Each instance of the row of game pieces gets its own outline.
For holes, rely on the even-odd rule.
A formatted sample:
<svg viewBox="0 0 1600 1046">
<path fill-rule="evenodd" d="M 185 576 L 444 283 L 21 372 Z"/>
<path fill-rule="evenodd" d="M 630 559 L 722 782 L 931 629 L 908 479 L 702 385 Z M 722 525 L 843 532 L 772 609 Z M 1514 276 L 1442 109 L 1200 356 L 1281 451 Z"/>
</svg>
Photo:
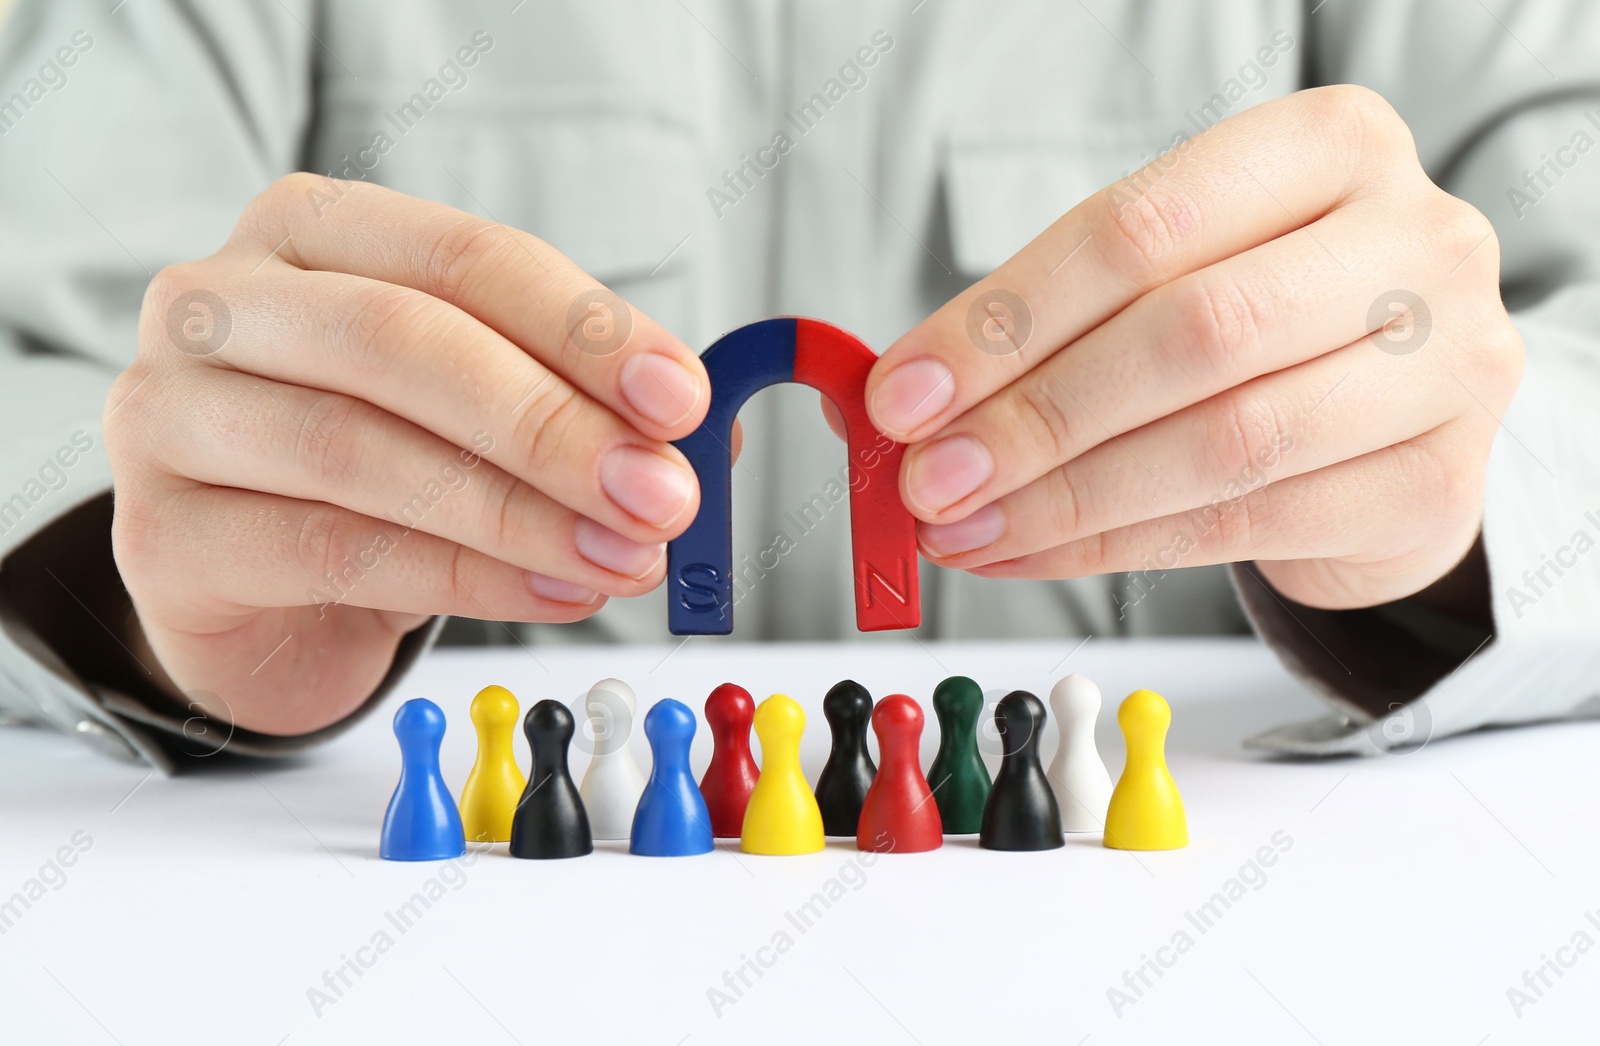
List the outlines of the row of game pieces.
<svg viewBox="0 0 1600 1046">
<path fill-rule="evenodd" d="M 568 772 L 568 748 L 575 734 L 575 717 L 559 700 L 539 701 L 523 723 L 532 754 L 532 773 L 524 779 L 511 748 L 518 707 L 515 697 L 501 686 L 486 687 L 471 703 L 479 750 L 457 808 L 438 766 L 445 719 L 437 705 L 421 698 L 403 704 L 393 722 L 402 753 L 402 774 L 385 816 L 380 853 L 387 860 L 436 860 L 462 855 L 466 840 L 510 843 L 511 856 L 538 859 L 580 856 L 592 852 L 594 839 L 629 839 L 631 854 L 682 857 L 711 851 L 714 837 L 739 838 L 744 853 L 790 856 L 822 850 L 826 836 L 854 836 L 861 850 L 916 853 L 939 847 L 945 834 L 978 834 L 982 848 L 1027 852 L 1061 847 L 1066 833 L 1102 831 L 1108 848 L 1169 850 L 1187 845 L 1186 815 L 1163 754 L 1171 710 L 1158 694 L 1140 689 L 1124 700 L 1117 715 L 1128 749 L 1123 773 L 1114 789 L 1093 738 L 1102 696 L 1092 681 L 1076 673 L 1058 682 L 1050 694 L 1059 729 L 1059 749 L 1047 775 L 1040 762 L 1039 743 L 1047 718 L 1044 704 L 1029 691 L 1013 691 L 994 709 L 994 727 L 1002 742 L 1002 766 L 992 782 L 976 742 L 983 692 L 970 677 L 950 677 L 936 687 L 932 702 L 942 730 L 938 752 L 925 776 L 918 756 L 924 713 L 909 695 L 893 694 L 875 704 L 864 686 L 848 679 L 833 687 L 822 702 L 833 745 L 814 789 L 806 781 L 798 754 L 806 717 L 797 702 L 779 693 L 756 705 L 747 690 L 727 682 L 710 693 L 704 711 L 715 741 L 711 762 L 697 786 L 688 764 L 696 717 L 683 703 L 665 698 L 650 709 L 643 724 L 654 762 L 647 779 L 628 745 L 637 704 L 632 688 L 618 679 L 603 680 L 590 690 L 586 703 L 597 746 L 580 788 Z M 874 765 L 865 741 L 868 722 L 877 736 L 882 767 Z M 748 743 L 752 727 L 761 743 L 764 764 L 758 768 Z"/>
</svg>

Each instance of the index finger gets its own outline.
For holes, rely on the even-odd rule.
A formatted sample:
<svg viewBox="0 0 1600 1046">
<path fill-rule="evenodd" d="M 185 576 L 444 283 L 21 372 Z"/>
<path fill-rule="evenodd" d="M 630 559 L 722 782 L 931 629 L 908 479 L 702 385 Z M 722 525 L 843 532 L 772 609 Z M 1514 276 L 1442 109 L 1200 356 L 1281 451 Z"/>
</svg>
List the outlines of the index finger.
<svg viewBox="0 0 1600 1046">
<path fill-rule="evenodd" d="M 240 233 L 298 268 L 346 273 L 419 290 L 471 314 L 633 425 L 640 433 L 663 441 L 681 438 L 697 428 L 709 404 L 709 379 L 695 352 L 645 314 L 633 308 L 547 243 L 528 233 L 440 204 L 367 183 L 349 183 L 304 173 L 282 178 L 253 202 L 240 223 Z"/>
<path fill-rule="evenodd" d="M 1377 94 L 1361 88 L 1341 87 L 1306 91 L 1254 107 L 1180 143 L 1141 170 L 1085 199 L 999 268 L 949 302 L 886 350 L 867 380 L 867 398 L 873 422 L 901 443 L 921 440 L 1149 292 L 1169 282 L 1306 225 L 1362 192 L 1374 174 L 1391 169 L 1402 159 L 1409 135 L 1396 113 Z"/>
</svg>

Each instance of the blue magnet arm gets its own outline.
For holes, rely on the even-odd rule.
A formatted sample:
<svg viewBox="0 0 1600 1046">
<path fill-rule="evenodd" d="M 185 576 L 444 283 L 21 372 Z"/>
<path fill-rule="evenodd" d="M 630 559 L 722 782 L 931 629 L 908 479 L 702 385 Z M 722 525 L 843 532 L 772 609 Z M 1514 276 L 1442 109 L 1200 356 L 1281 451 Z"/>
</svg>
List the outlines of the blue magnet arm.
<svg viewBox="0 0 1600 1046">
<path fill-rule="evenodd" d="M 752 323 L 723 336 L 700 356 L 711 380 L 711 400 L 705 420 L 693 433 L 675 443 L 693 466 L 700 486 L 700 503 L 696 517 L 685 532 L 668 544 L 668 625 L 673 635 L 727 635 L 733 631 L 731 428 L 740 408 L 753 394 L 770 385 L 794 381 L 797 319 L 779 318 Z"/>
</svg>

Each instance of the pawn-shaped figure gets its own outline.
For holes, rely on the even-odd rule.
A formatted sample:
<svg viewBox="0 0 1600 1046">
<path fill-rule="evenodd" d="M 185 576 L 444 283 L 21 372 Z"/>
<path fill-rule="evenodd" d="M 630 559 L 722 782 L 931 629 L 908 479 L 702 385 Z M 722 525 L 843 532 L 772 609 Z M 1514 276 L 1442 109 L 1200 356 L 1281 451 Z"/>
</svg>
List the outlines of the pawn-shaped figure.
<svg viewBox="0 0 1600 1046">
<path fill-rule="evenodd" d="M 632 753 L 631 738 L 637 704 L 633 689 L 620 679 L 608 678 L 597 682 L 587 693 L 585 704 L 594 746 L 590 762 L 582 780 L 580 791 L 595 839 L 624 840 L 630 837 L 632 820 L 647 779 Z"/>
<path fill-rule="evenodd" d="M 863 803 L 877 771 L 867 748 L 866 731 L 873 714 L 873 700 L 866 688 L 853 680 L 844 680 L 832 687 L 824 698 L 823 711 L 830 728 L 832 740 L 830 754 L 817 780 L 815 794 L 822 816 L 826 836 L 856 836 Z"/>
<path fill-rule="evenodd" d="M 941 732 L 938 750 L 929 770 L 928 781 L 939 809 L 944 831 L 950 834 L 975 834 L 980 831 L 984 808 L 993 782 L 977 746 L 977 727 L 984 700 L 980 685 L 966 676 L 953 676 L 942 681 L 935 689 L 932 701 Z"/>
<path fill-rule="evenodd" d="M 1094 732 L 1102 702 L 1101 691 L 1087 676 L 1074 673 L 1060 680 L 1051 690 L 1050 707 L 1058 727 L 1058 747 L 1048 774 L 1061 814 L 1064 830 L 1068 833 L 1103 831 L 1112 789 L 1111 779 L 1096 747 Z"/>
<path fill-rule="evenodd" d="M 401 775 L 386 812 L 381 831 L 380 857 L 386 860 L 409 861 L 439 860 L 460 857 L 466 852 L 465 837 L 457 806 L 445 783 L 440 769 L 439 752 L 446 725 L 444 713 L 434 702 L 422 698 L 406 701 L 397 711 L 392 725 L 401 751 Z"/>
<path fill-rule="evenodd" d="M 799 704 L 784 694 L 773 694 L 759 705 L 752 721 L 763 752 L 761 773 L 747 806 L 741 836 L 741 849 L 747 853 L 767 855 L 791 855 L 818 852 L 825 847 L 824 827 L 817 801 L 804 775 L 800 757 L 800 744 L 805 725 L 805 715 Z"/>
<path fill-rule="evenodd" d="M 519 710 L 517 700 L 508 689 L 491 685 L 480 691 L 471 702 L 470 715 L 477 733 L 478 745 L 476 759 L 462 791 L 460 811 L 466 838 L 476 842 L 504 842 L 509 840 L 513 816 L 519 799 L 526 787 L 526 781 L 516 762 L 512 741 Z"/>
<path fill-rule="evenodd" d="M 979 846 L 992 850 L 1026 851 L 1053 849 L 1065 845 L 1058 805 L 1040 762 L 1039 742 L 1046 719 L 1045 707 L 1034 694 L 1018 690 L 1001 699 L 994 714 L 995 727 L 1002 740 L 1003 760 L 987 801 L 981 826 Z"/>
<path fill-rule="evenodd" d="M 705 716 L 714 741 L 713 755 L 700 783 L 700 789 L 707 807 L 714 836 L 720 838 L 738 838 L 741 834 L 746 806 L 760 774 L 749 746 L 755 704 L 747 690 L 733 683 L 723 683 L 713 690 L 705 704 Z"/>
<path fill-rule="evenodd" d="M 940 812 L 920 767 L 919 746 L 925 715 L 912 697 L 897 693 L 884 698 L 873 711 L 871 721 L 879 743 L 882 764 L 872 782 L 860 814 L 857 841 L 859 850 L 904 853 L 923 852 L 941 847 L 943 831 Z"/>
<path fill-rule="evenodd" d="M 531 766 L 527 785 L 514 815 L 510 840 L 510 855 L 517 858 L 546 859 L 575 857 L 589 854 L 593 849 L 590 825 L 579 791 L 572 781 L 568 767 L 568 747 L 575 730 L 575 721 L 569 709 L 559 701 L 546 699 L 535 704 L 524 719 L 524 729 L 531 751 Z"/>
<path fill-rule="evenodd" d="M 1182 848 L 1188 844 L 1186 817 L 1181 797 L 1167 765 L 1164 746 L 1171 719 L 1170 707 L 1160 695 L 1141 688 L 1124 699 L 1118 711 L 1118 721 L 1126 743 L 1126 764 L 1110 799 L 1105 825 L 1104 846 L 1127 850 L 1166 850 Z"/>
<path fill-rule="evenodd" d="M 696 727 L 694 713 L 685 705 L 671 698 L 656 703 L 645 716 L 644 730 L 652 751 L 652 769 L 632 824 L 629 853 L 646 856 L 671 857 L 709 853 L 713 848 L 713 836 L 708 810 L 690 769 L 689 754 Z"/>
</svg>

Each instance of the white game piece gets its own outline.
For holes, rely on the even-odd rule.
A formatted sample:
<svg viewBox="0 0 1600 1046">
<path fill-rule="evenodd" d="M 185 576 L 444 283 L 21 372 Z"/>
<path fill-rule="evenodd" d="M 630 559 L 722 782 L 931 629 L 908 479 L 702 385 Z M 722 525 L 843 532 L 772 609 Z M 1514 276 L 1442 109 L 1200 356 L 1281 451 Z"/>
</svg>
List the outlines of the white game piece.
<svg viewBox="0 0 1600 1046">
<path fill-rule="evenodd" d="M 1101 693 L 1093 681 L 1075 672 L 1060 680 L 1052 689 L 1049 704 L 1058 725 L 1059 744 L 1047 775 L 1059 807 L 1064 831 L 1068 833 L 1103 831 L 1113 787 L 1110 776 L 1097 750 L 1094 734 L 1096 722 L 1102 703 Z"/>
<path fill-rule="evenodd" d="M 592 749 L 592 757 L 579 789 L 595 840 L 626 840 L 630 838 L 633 819 L 647 780 L 632 752 L 631 737 L 636 709 L 636 697 L 631 687 L 619 679 L 609 678 L 598 682 L 589 691 L 585 700 L 591 736 L 583 739 Z"/>
</svg>

